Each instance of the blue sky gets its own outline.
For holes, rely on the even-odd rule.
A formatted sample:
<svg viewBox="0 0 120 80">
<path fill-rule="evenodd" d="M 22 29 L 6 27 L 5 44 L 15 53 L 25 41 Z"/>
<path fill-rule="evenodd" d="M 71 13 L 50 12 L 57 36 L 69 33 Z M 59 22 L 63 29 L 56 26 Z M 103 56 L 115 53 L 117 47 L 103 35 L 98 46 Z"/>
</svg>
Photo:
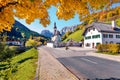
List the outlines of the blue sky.
<svg viewBox="0 0 120 80">
<path fill-rule="evenodd" d="M 64 20 L 58 20 L 57 15 L 56 17 L 56 13 L 57 9 L 56 8 L 52 6 L 48 11 L 50 16 L 50 22 L 51 20 L 50 24 L 51 25 L 49 25 L 45 28 L 38 22 L 40 21 L 36 19 L 35 21 L 30 24 L 31 25 L 26 24 L 25 20 L 16 18 L 14 18 L 23 24 L 30 29 L 39 33 L 41 33 L 42 30 L 46 29 L 51 31 L 52 33 L 53 31 L 54 23 L 55 21 L 58 29 L 59 30 L 60 30 L 64 27 L 67 26 L 71 26 L 75 25 L 80 24 L 79 15 L 76 14 L 74 17 L 74 18 L 71 19 L 66 21 Z"/>
<path fill-rule="evenodd" d="M 67 21 L 63 20 L 58 20 L 57 15 L 56 17 L 56 13 L 57 9 L 56 8 L 52 6 L 48 11 L 49 13 L 51 22 L 50 25 L 49 25 L 45 28 L 38 22 L 40 21 L 36 19 L 35 21 L 30 24 L 31 25 L 26 24 L 25 20 L 16 18 L 15 19 L 19 21 L 23 24 L 30 29 L 39 33 L 41 33 L 42 30 L 46 29 L 51 31 L 52 33 L 53 31 L 54 23 L 55 21 L 58 29 L 59 30 L 61 30 L 63 27 L 68 26 L 68 27 L 71 26 L 76 25 L 81 23 L 79 19 L 79 15 L 75 14 L 77 15 L 73 16 L 75 17 Z M 115 6 L 120 6 L 120 3 L 116 4 L 113 4 L 112 7 L 113 8 L 117 7 Z"/>
</svg>

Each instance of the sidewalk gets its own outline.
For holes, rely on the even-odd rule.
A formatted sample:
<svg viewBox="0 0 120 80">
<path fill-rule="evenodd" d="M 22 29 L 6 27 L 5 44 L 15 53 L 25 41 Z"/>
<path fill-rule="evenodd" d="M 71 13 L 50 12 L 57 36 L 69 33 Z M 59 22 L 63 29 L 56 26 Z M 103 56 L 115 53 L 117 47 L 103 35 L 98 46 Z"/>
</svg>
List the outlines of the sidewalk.
<svg viewBox="0 0 120 80">
<path fill-rule="evenodd" d="M 91 51 L 88 53 L 85 54 L 89 56 L 93 56 L 97 57 L 111 60 L 120 62 L 120 55 L 112 55 L 99 53 L 96 53 L 97 50 L 95 49 L 90 48 L 86 48 L 74 47 L 70 47 L 71 50 L 75 50 L 79 51 L 84 50 L 94 50 L 92 51 Z"/>
<path fill-rule="evenodd" d="M 91 52 L 89 53 L 88 53 L 85 55 L 93 56 L 101 58 L 107 59 L 120 62 L 120 55 L 111 55 L 99 53 Z"/>
<path fill-rule="evenodd" d="M 43 49 L 42 48 L 38 48 L 39 54 L 39 70 L 38 68 L 39 72 L 38 70 L 39 74 L 39 80 L 78 80 L 76 76 L 75 76 L 70 72 L 59 62 L 52 56 Z"/>
</svg>

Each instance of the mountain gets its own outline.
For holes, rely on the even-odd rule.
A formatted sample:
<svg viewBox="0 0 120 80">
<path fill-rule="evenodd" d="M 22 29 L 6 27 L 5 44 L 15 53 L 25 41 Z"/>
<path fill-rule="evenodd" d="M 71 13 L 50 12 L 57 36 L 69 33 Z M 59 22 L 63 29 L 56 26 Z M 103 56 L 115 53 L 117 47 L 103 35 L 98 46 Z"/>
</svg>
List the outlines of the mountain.
<svg viewBox="0 0 120 80">
<path fill-rule="evenodd" d="M 24 33 L 25 37 L 28 38 L 32 35 L 35 36 L 39 36 L 44 37 L 44 36 L 36 32 L 29 29 L 24 25 L 21 23 L 17 21 L 15 21 L 15 24 L 14 22 L 13 27 L 11 31 L 10 32 L 8 31 L 3 31 L 5 32 L 1 34 L 3 34 L 7 32 L 7 36 L 11 38 L 14 38 L 12 37 L 17 38 L 22 38 L 22 33 Z"/>
<path fill-rule="evenodd" d="M 48 30 L 43 30 L 41 31 L 41 35 L 42 35 L 46 37 L 51 38 L 53 35 L 53 33 Z"/>
<path fill-rule="evenodd" d="M 28 39 L 31 35 L 36 36 L 43 36 L 38 33 L 29 29 L 24 25 L 17 21 L 16 20 L 13 26 L 15 26 L 12 28 L 18 29 L 17 32 L 25 33 L 24 34 Z"/>
<path fill-rule="evenodd" d="M 59 32 L 63 35 L 67 32 L 69 31 L 73 32 L 75 29 L 75 27 L 76 29 L 78 25 L 73 26 L 67 27 L 61 28 L 63 29 Z"/>
</svg>

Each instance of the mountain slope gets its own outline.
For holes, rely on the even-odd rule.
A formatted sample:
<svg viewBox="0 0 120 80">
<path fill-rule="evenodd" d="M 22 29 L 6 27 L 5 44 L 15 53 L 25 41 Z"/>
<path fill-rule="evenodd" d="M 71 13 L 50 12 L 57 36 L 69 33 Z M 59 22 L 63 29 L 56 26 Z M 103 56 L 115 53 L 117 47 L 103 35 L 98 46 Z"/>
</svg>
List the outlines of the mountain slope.
<svg viewBox="0 0 120 80">
<path fill-rule="evenodd" d="M 11 31 L 5 31 L 2 33 L 0 35 L 3 35 L 7 33 L 8 39 L 16 39 L 14 40 L 22 39 L 23 38 L 22 34 L 24 33 L 25 37 L 28 38 L 31 36 L 31 35 L 37 37 L 35 36 L 39 36 L 45 38 L 44 36 L 36 32 L 29 29 L 21 23 L 17 21 L 15 21 L 15 24 L 14 22 L 13 27 Z"/>
<path fill-rule="evenodd" d="M 42 30 L 41 33 L 41 35 L 46 36 L 44 37 L 51 38 L 53 35 L 53 33 L 48 30 Z"/>
<path fill-rule="evenodd" d="M 74 25 L 76 26 L 70 26 L 62 28 L 61 32 L 60 30 L 61 35 L 63 35 L 67 32 L 69 31 L 73 32 L 75 29 L 75 27 L 76 29 L 78 25 Z"/>
<path fill-rule="evenodd" d="M 13 26 L 13 29 L 16 29 L 17 32 L 24 33 L 27 38 L 29 38 L 31 35 L 36 36 L 43 36 L 38 33 L 29 29 L 25 26 L 19 22 L 17 21 L 16 20 Z M 17 31 L 17 29 L 18 29 L 18 30 Z"/>
<path fill-rule="evenodd" d="M 83 38 L 82 34 L 84 30 L 85 29 L 80 29 L 82 30 L 78 30 L 67 37 L 63 42 L 67 42 L 70 38 L 71 39 L 78 42 L 82 40 Z"/>
</svg>

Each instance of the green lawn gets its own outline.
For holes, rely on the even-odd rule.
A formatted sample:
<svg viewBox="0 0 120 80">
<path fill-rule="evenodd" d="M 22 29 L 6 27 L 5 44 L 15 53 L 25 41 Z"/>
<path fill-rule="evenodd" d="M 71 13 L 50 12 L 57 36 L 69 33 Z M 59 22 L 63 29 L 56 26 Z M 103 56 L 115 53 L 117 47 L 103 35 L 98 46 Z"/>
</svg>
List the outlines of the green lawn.
<svg viewBox="0 0 120 80">
<path fill-rule="evenodd" d="M 82 29 L 83 30 L 79 30 L 75 32 L 68 36 L 68 38 L 67 38 L 62 42 L 66 42 L 70 39 L 74 39 L 73 40 L 78 42 L 82 40 L 83 38 L 82 34 L 84 30 Z"/>
<path fill-rule="evenodd" d="M 35 76 L 36 70 L 37 65 L 35 63 L 37 62 L 38 54 L 37 50 L 33 48 L 27 51 L 12 58 L 12 62 L 10 63 L 15 64 L 17 63 L 18 65 L 17 71 L 12 75 L 12 79 L 17 80 L 33 80 Z"/>
</svg>

